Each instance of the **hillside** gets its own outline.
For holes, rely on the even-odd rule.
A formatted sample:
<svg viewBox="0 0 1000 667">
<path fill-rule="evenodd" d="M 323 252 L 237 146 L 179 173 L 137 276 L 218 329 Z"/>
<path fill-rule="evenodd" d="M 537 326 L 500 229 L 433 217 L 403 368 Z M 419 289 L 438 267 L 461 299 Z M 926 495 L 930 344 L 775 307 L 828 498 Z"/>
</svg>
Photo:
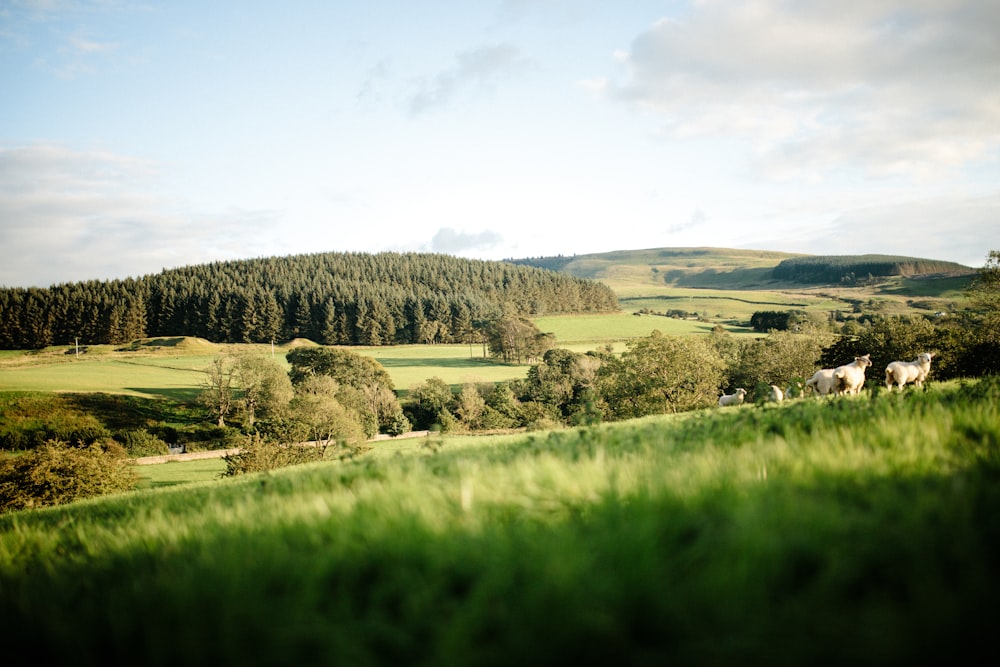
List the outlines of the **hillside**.
<svg viewBox="0 0 1000 667">
<path fill-rule="evenodd" d="M 616 251 L 594 254 L 516 259 L 512 263 L 564 272 L 577 277 L 612 282 L 644 282 L 682 288 L 737 289 L 771 289 L 782 284 L 815 285 L 842 284 L 848 276 L 853 283 L 868 277 L 904 276 L 909 277 L 950 276 L 966 276 L 974 273 L 974 269 L 953 262 L 891 255 L 808 255 L 769 251 L 705 247 L 679 247 Z"/>
<path fill-rule="evenodd" d="M 0 608 L 7 656 L 31 656 L 32 664 L 562 665 L 566 664 L 859 665 L 948 664 L 992 650 L 995 604 L 1000 588 L 999 382 L 994 378 L 930 386 L 927 391 L 837 401 L 797 400 L 766 409 L 751 407 L 654 417 L 617 424 L 484 438 L 410 440 L 353 460 L 329 461 L 226 480 L 114 495 L 60 507 L 0 515 Z"/>
<path fill-rule="evenodd" d="M 436 254 L 401 253 L 323 253 L 223 262 L 186 267 L 136 279 L 58 285 L 47 289 L 0 289 L 0 349 L 35 349 L 54 344 L 71 344 L 77 339 L 88 344 L 122 344 L 141 337 L 196 336 L 214 342 L 265 342 L 304 338 L 328 344 L 384 345 L 465 341 L 480 324 L 503 315 L 530 315 L 617 311 L 617 296 L 600 282 L 537 268 L 496 261 L 471 260 Z"/>
<path fill-rule="evenodd" d="M 894 256 L 818 256 L 767 251 L 705 247 L 626 250 L 596 254 L 518 259 L 511 262 L 561 271 L 577 277 L 599 280 L 616 292 L 624 312 L 694 318 L 729 324 L 746 324 L 756 311 L 804 311 L 822 318 L 860 310 L 885 314 L 928 314 L 959 309 L 975 270 L 955 263 Z"/>
</svg>

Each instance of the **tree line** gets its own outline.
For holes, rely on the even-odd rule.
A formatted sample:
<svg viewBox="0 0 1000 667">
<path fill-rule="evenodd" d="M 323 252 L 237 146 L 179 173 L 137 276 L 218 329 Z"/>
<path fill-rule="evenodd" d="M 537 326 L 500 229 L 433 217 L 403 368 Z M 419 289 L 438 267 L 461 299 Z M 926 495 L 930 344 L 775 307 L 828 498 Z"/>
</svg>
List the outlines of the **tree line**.
<svg viewBox="0 0 1000 667">
<path fill-rule="evenodd" d="M 35 349 L 78 342 L 89 344 L 119 344 L 147 336 L 191 335 L 215 342 L 247 343 L 305 338 L 329 345 L 377 345 L 462 342 L 471 341 L 485 324 L 500 317 L 619 310 L 616 295 L 603 283 L 527 266 L 422 253 L 322 253 L 222 262 L 172 269 L 140 278 L 60 284 L 47 288 L 0 288 L 0 349 Z"/>
<path fill-rule="evenodd" d="M 888 255 L 866 255 L 820 256 L 810 256 L 785 259 L 772 269 L 771 275 L 774 279 L 803 283 L 853 283 L 872 278 L 900 275 L 922 275 L 938 273 L 953 273 L 970 274 L 972 270 L 962 265 L 952 262 Z"/>
<path fill-rule="evenodd" d="M 868 374 L 868 385 L 877 392 L 882 386 L 886 364 L 898 360 L 912 361 L 921 352 L 935 352 L 931 381 L 1000 374 L 1000 251 L 991 251 L 987 262 L 967 291 L 971 307 L 944 319 L 920 316 L 873 316 L 845 322 L 837 329 L 820 326 L 798 313 L 760 313 L 756 326 L 768 329 L 768 336 L 756 338 L 733 336 L 720 327 L 708 336 L 670 337 L 654 331 L 650 336 L 629 341 L 625 352 L 615 355 L 610 348 L 580 353 L 552 346 L 546 349 L 524 379 L 497 384 L 468 384 L 456 393 L 438 379 L 431 379 L 410 390 L 402 404 L 404 412 L 416 428 L 437 427 L 448 431 L 586 424 L 713 407 L 721 393 L 730 393 L 737 387 L 746 388 L 749 402 L 765 401 L 771 384 L 798 394 L 804 380 L 818 368 L 832 368 L 849 362 L 856 356 L 869 354 L 874 364 Z"/>
</svg>

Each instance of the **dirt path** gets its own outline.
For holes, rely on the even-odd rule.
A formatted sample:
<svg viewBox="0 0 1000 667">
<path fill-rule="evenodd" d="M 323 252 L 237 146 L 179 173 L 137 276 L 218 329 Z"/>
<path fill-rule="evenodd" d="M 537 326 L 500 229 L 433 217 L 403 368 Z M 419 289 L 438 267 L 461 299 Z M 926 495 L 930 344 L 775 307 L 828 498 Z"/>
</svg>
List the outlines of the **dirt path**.
<svg viewBox="0 0 1000 667">
<path fill-rule="evenodd" d="M 145 465 L 158 464 L 177 461 L 186 461 L 215 458 L 220 458 L 239 453 L 239 448 L 229 448 L 231 449 L 212 450 L 180 454 L 172 454 L 137 458 L 134 462 L 138 465 Z M 424 437 L 428 435 L 428 431 L 412 431 L 396 436 L 380 434 L 368 441 L 375 442 L 389 440 L 395 440 L 411 438 Z"/>
</svg>

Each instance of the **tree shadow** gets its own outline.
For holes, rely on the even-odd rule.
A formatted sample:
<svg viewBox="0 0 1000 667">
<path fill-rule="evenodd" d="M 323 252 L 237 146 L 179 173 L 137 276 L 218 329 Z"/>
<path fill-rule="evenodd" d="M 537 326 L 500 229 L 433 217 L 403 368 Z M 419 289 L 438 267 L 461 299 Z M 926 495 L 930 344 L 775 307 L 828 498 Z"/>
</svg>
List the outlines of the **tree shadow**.
<svg viewBox="0 0 1000 667">
<path fill-rule="evenodd" d="M 381 365 L 387 368 L 418 367 L 431 367 L 454 368 L 460 369 L 467 368 L 473 368 L 485 366 L 494 366 L 499 364 L 498 360 L 481 358 L 446 358 L 442 359 L 426 358 L 390 358 L 378 360 Z"/>
<path fill-rule="evenodd" d="M 167 388 L 161 387 L 125 387 L 128 391 L 132 391 L 153 397 L 160 397 L 167 398 L 174 401 L 185 403 L 195 403 L 202 390 L 198 388 L 186 387 Z"/>
</svg>

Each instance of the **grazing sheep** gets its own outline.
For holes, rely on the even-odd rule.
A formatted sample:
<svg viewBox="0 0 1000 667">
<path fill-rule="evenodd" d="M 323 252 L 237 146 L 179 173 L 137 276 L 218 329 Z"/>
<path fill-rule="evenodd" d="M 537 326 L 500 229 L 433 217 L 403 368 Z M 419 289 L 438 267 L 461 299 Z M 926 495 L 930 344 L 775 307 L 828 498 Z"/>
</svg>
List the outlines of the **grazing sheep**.
<svg viewBox="0 0 1000 667">
<path fill-rule="evenodd" d="M 803 391 L 810 389 L 814 391 L 820 396 L 824 396 L 830 393 L 834 389 L 835 383 L 834 373 L 836 369 L 823 369 L 818 371 L 808 380 L 805 383 Z"/>
<path fill-rule="evenodd" d="M 742 388 L 737 388 L 734 394 L 722 395 L 719 399 L 718 403 L 720 407 L 723 407 L 731 405 L 738 405 L 743 403 L 746 392 L 746 390 Z"/>
<path fill-rule="evenodd" d="M 898 386 L 901 393 L 905 384 L 912 381 L 916 387 L 920 388 L 929 373 L 933 353 L 922 353 L 913 361 L 908 362 L 900 361 L 893 361 L 886 367 L 885 385 L 887 389 L 891 391 L 894 384 Z"/>
<path fill-rule="evenodd" d="M 771 383 L 770 390 L 765 400 L 777 403 L 781 403 L 784 399 L 784 392 L 777 386 Z"/>
<path fill-rule="evenodd" d="M 865 370 L 872 365 L 869 354 L 854 358 L 854 362 L 836 368 L 834 374 L 835 383 L 834 392 L 837 395 L 857 395 L 863 386 L 865 381 Z"/>
</svg>

